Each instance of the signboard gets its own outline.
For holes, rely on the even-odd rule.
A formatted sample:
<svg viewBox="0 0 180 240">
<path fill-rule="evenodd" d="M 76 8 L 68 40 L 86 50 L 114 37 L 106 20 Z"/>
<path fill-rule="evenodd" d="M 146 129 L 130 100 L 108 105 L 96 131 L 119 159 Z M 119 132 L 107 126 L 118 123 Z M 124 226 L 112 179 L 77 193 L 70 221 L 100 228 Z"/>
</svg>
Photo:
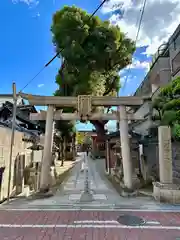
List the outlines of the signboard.
<svg viewBox="0 0 180 240">
<path fill-rule="evenodd" d="M 33 158 L 33 162 L 38 163 L 36 162 L 41 162 L 42 158 L 42 152 L 44 151 L 40 150 L 39 151 L 35 151 L 33 152 L 34 156 Z"/>
</svg>

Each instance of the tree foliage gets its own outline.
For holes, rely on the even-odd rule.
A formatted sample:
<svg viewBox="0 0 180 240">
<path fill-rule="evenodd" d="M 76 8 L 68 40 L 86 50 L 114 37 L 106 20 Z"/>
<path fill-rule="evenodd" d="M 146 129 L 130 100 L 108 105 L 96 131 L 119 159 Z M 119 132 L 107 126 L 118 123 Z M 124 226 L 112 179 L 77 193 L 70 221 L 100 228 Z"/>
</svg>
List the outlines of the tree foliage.
<svg viewBox="0 0 180 240">
<path fill-rule="evenodd" d="M 74 121 L 60 120 L 55 122 L 55 127 L 60 133 L 61 131 L 61 138 L 67 137 L 66 138 L 67 140 L 72 139 L 72 135 L 76 133 L 75 123 Z M 64 108 L 63 111 L 65 113 L 69 113 L 73 111 L 73 109 L 71 108 Z M 62 96 L 64 95 L 60 94 L 59 90 L 56 90 L 54 94 L 54 96 Z M 57 108 L 57 110 L 61 110 L 59 109 Z"/>
<path fill-rule="evenodd" d="M 95 16 L 91 18 L 89 14 L 81 9 L 74 6 L 70 7 L 66 6 L 59 11 L 57 11 L 53 17 L 53 23 L 51 29 L 53 36 L 53 42 L 57 52 L 60 52 L 60 56 L 64 59 L 56 77 L 56 82 L 60 88 L 56 91 L 56 95 L 63 96 L 75 96 L 83 94 L 90 94 L 96 96 L 102 96 L 113 95 L 120 89 L 120 82 L 119 71 L 131 63 L 133 53 L 135 49 L 135 44 L 123 34 L 118 26 L 113 26 L 107 21 L 102 21 L 99 17 Z M 100 128 L 104 128 L 104 123 L 100 123 L 92 122 L 97 129 L 99 123 Z"/>
<path fill-rule="evenodd" d="M 175 137 L 180 139 L 180 133 L 179 129 L 180 123 L 180 77 L 178 77 L 172 81 L 166 86 L 162 88 L 161 89 L 159 96 L 153 101 L 153 107 L 157 112 L 157 114 L 153 116 L 153 120 L 159 120 L 161 125 L 167 125 L 171 126 L 173 130 L 173 134 Z"/>
<path fill-rule="evenodd" d="M 73 134 L 75 134 L 76 130 L 74 124 L 75 126 L 74 122 L 68 121 L 64 121 L 64 120 L 62 121 L 56 121 L 56 129 L 57 129 L 61 132 L 61 136 L 62 138 L 64 137 L 68 137 L 66 138 L 71 139 Z"/>
</svg>

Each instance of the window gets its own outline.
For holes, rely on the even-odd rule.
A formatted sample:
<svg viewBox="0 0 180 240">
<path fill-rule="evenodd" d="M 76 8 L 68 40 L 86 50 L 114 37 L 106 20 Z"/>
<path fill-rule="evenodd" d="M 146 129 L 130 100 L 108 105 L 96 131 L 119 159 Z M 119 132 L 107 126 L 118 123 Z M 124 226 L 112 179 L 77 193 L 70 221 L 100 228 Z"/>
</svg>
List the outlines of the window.
<svg viewBox="0 0 180 240">
<path fill-rule="evenodd" d="M 173 41 L 173 47 L 175 51 L 176 49 L 176 41 Z"/>
<path fill-rule="evenodd" d="M 174 46 L 175 50 L 178 49 L 180 49 L 180 34 L 179 34 L 174 41 Z"/>
<path fill-rule="evenodd" d="M 172 74 L 173 76 L 176 75 L 179 70 L 180 72 L 180 51 L 174 58 L 172 61 Z"/>
</svg>

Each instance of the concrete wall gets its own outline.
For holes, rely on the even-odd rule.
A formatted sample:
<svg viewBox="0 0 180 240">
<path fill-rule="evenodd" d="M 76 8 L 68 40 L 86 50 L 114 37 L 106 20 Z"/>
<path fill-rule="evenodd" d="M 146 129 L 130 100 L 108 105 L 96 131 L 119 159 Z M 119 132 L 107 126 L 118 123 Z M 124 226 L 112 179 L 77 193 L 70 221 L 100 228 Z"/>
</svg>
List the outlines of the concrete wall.
<svg viewBox="0 0 180 240">
<path fill-rule="evenodd" d="M 24 168 L 30 164 L 33 160 L 33 156 L 32 151 L 27 149 L 28 147 L 32 145 L 32 143 L 27 143 L 23 141 L 22 140 L 24 134 L 21 132 L 16 131 L 15 134 L 15 138 L 13 150 L 12 164 L 11 185 L 11 193 L 12 193 L 16 190 L 14 184 L 14 179 L 15 175 L 22 175 L 22 186 L 23 184 L 23 175 L 24 173 L 23 168 Z M 7 197 L 8 185 L 9 167 L 10 149 L 11 133 L 11 129 L 7 128 L 0 127 L 0 168 L 5 167 L 4 174 L 3 172 L 2 179 L 0 195 L 0 200 L 2 200 Z M 21 171 L 20 169 L 16 168 L 21 168 Z M 21 161 L 18 160 L 23 160 Z M 16 161 L 16 166 L 15 164 Z"/>
<path fill-rule="evenodd" d="M 159 179 L 159 154 L 158 143 L 156 142 L 151 142 L 153 143 L 144 144 L 143 147 L 144 158 L 146 165 L 147 163 L 148 175 L 150 175 L 157 176 Z"/>
<path fill-rule="evenodd" d="M 159 57 L 150 70 L 149 73 L 150 80 L 151 84 L 157 84 L 157 86 L 162 86 L 171 80 L 171 72 L 170 61 L 169 57 Z"/>
<path fill-rule="evenodd" d="M 169 69 L 165 69 L 161 71 L 160 72 L 160 82 L 159 86 L 162 87 L 166 85 L 172 80 L 171 75 L 171 70 L 169 66 Z"/>
</svg>

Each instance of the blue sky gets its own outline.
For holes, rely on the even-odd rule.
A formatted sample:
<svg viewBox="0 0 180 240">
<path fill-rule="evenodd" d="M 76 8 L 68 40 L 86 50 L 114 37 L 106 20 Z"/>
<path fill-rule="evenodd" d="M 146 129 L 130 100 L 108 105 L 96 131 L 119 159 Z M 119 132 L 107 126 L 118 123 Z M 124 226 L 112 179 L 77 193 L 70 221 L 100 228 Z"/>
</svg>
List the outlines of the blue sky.
<svg viewBox="0 0 180 240">
<path fill-rule="evenodd" d="M 52 42 L 52 38 L 50 28 L 52 20 L 52 16 L 58 9 L 62 8 L 64 4 L 69 5 L 75 4 L 79 7 L 86 9 L 90 14 L 97 7 L 100 1 L 96 0 L 87 1 L 73 0 L 60 1 L 56 0 L 40 0 L 38 4 L 35 0 L 27 0 L 15 1 L 7 0 L 1 2 L 1 13 L 0 17 L 1 27 L 1 33 L 0 44 L 1 48 L 0 69 L 0 76 L 1 82 L 0 89 L 0 93 L 11 93 L 12 89 L 12 82 L 15 81 L 17 85 L 17 90 L 22 89 L 27 82 L 52 58 L 55 53 Z M 147 46 L 137 48 L 130 71 L 126 70 L 122 71 L 121 75 L 123 83 L 128 71 L 128 82 L 121 90 L 119 94 L 122 95 L 130 95 L 134 93 L 137 87 L 143 79 L 147 71 L 147 65 L 151 58 L 145 54 Z M 56 74 L 60 65 L 60 60 L 57 59 L 46 68 L 25 90 L 25 92 L 36 94 L 51 95 L 56 88 L 55 79 Z M 99 10 L 98 15 L 103 19 L 107 19 L 112 16 L 113 13 L 106 14 Z M 78 124 L 78 129 L 86 128 L 91 129 L 91 125 Z M 111 121 L 108 125 L 112 129 L 115 125 Z"/>
</svg>

